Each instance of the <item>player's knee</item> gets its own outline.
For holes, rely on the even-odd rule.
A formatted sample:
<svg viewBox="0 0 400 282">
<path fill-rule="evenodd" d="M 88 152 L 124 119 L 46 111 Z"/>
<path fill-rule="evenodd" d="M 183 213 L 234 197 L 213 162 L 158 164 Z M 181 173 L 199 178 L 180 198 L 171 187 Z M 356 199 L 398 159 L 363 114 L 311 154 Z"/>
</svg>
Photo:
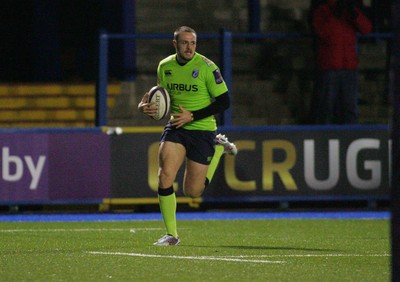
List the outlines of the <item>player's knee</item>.
<svg viewBox="0 0 400 282">
<path fill-rule="evenodd" d="M 172 185 L 175 179 L 175 175 L 167 172 L 165 170 L 161 170 L 159 174 L 159 182 L 160 186 L 164 187 L 168 187 Z"/>
<path fill-rule="evenodd" d="M 205 183 L 199 186 L 199 187 L 191 185 L 185 185 L 184 190 L 185 197 L 186 196 L 192 198 L 196 198 L 201 197 L 205 189 L 208 186 L 209 182 L 209 181 L 206 177 Z"/>
</svg>

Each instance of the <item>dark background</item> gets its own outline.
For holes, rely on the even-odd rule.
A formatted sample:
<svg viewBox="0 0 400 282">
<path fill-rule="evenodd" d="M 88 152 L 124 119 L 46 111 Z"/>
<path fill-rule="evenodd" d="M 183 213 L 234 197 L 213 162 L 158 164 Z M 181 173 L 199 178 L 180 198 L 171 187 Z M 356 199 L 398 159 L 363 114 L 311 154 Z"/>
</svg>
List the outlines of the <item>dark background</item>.
<svg viewBox="0 0 400 282">
<path fill-rule="evenodd" d="M 0 11 L 0 34 L 1 38 L 0 49 L 0 82 L 78 82 L 95 81 L 97 77 L 98 47 L 99 35 L 102 30 L 112 33 L 129 33 L 135 31 L 137 1 L 133 0 L 2 0 Z M 389 23 L 387 18 L 390 17 L 390 0 L 372 0 L 370 7 L 364 7 L 368 15 L 374 24 L 374 32 L 385 32 Z M 110 46 L 110 53 L 114 55 L 109 65 L 110 77 L 117 79 L 122 79 L 122 72 L 123 52 L 122 43 L 117 43 Z M 246 4 L 249 10 L 248 27 L 249 32 L 260 32 L 259 0 L 247 0 Z M 326 0 L 310 0 L 310 11 L 317 5 Z M 271 7 L 270 15 L 272 23 L 275 17 L 283 16 L 274 12 L 273 4 Z M 194 13 L 206 13 L 208 12 L 195 10 L 197 5 L 188 5 L 188 14 L 192 8 Z M 172 0 L 170 4 L 159 2 L 169 8 L 173 4 Z M 155 3 L 149 1 L 149 7 Z"/>
<path fill-rule="evenodd" d="M 0 47 L 0 63 L 1 67 L 0 82 L 15 82 L 22 81 L 26 82 L 69 81 L 96 81 L 97 71 L 98 39 L 100 30 L 106 30 L 110 32 L 122 32 L 122 0 L 34 0 L 30 1 L 18 0 L 3 0 L 1 4 L 0 15 L 1 22 L 0 29 L 1 42 Z M 114 58 L 116 63 L 123 58 Z M 120 51 L 113 54 L 121 54 Z M 111 67 L 111 73 L 115 70 Z"/>
</svg>

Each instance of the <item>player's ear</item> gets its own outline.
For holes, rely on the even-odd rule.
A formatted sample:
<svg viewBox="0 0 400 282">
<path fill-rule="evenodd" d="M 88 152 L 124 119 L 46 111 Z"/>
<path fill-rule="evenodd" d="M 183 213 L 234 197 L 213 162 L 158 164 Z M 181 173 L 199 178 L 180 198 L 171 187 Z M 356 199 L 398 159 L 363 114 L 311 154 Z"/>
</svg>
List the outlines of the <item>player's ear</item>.
<svg viewBox="0 0 400 282">
<path fill-rule="evenodd" d="M 177 41 L 174 39 L 172 42 L 175 49 L 177 48 Z"/>
</svg>

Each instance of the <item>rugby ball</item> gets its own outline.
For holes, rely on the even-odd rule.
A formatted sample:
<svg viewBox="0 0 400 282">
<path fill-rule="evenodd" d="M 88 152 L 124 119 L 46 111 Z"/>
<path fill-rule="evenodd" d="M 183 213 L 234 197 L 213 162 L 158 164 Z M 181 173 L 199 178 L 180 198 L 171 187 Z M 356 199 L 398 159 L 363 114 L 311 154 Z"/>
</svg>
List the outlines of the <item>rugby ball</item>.
<svg viewBox="0 0 400 282">
<path fill-rule="evenodd" d="M 160 120 L 164 118 L 169 112 L 170 108 L 170 96 L 166 89 L 160 86 L 153 86 L 149 91 L 148 103 L 154 103 L 157 107 L 158 109 L 156 115 L 152 117 L 155 120 Z"/>
</svg>

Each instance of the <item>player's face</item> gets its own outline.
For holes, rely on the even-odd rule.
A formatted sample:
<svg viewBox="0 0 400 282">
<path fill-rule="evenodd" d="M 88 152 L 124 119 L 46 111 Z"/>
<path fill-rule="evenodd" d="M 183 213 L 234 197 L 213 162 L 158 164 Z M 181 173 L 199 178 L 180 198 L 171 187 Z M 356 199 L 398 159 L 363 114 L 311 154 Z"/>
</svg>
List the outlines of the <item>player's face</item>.
<svg viewBox="0 0 400 282">
<path fill-rule="evenodd" d="M 178 37 L 178 39 L 173 41 L 176 50 L 179 62 L 184 63 L 188 62 L 189 61 L 193 58 L 196 48 L 196 36 L 194 33 L 188 32 L 181 32 Z"/>
</svg>

